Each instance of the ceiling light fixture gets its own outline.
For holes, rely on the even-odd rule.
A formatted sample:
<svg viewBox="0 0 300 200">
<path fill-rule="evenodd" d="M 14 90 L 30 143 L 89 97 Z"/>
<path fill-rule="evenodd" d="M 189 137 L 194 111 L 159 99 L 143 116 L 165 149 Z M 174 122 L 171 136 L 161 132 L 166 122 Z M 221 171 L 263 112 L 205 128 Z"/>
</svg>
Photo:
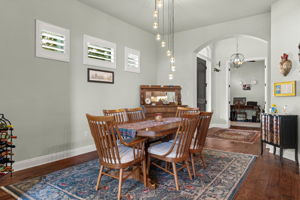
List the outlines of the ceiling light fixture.
<svg viewBox="0 0 300 200">
<path fill-rule="evenodd" d="M 239 53 L 239 42 L 237 37 L 237 46 L 236 46 L 237 48 L 236 53 L 234 53 L 231 57 L 230 61 L 231 65 L 235 68 L 240 68 L 242 64 L 243 64 L 245 60 L 245 56 L 243 54 Z"/>
<path fill-rule="evenodd" d="M 161 40 L 160 46 L 163 48 L 167 46 L 167 50 L 166 53 L 167 57 L 170 57 L 169 68 L 170 66 L 169 80 L 171 80 L 175 77 L 173 73 L 177 70 L 174 64 L 175 63 L 174 44 L 174 0 L 154 0 L 155 7 L 153 13 L 154 23 L 152 28 L 157 29 L 156 39 L 157 41 Z M 160 30 L 161 32 L 163 34 L 160 34 Z"/>
</svg>

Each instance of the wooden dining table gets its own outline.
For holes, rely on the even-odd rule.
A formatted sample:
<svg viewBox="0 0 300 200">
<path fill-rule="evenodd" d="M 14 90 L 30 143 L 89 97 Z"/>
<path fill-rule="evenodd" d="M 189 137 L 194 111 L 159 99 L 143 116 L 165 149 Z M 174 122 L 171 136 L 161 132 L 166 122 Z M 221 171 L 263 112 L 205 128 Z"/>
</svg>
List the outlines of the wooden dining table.
<svg viewBox="0 0 300 200">
<path fill-rule="evenodd" d="M 146 159 L 148 154 L 148 149 L 151 143 L 157 142 L 158 141 L 172 134 L 176 133 L 177 130 L 179 126 L 181 119 L 181 118 L 174 117 L 170 117 L 168 118 L 164 118 L 160 121 L 150 120 L 146 120 L 137 122 L 120 124 L 119 123 L 118 128 L 122 136 L 123 137 L 129 139 L 133 139 L 136 137 L 140 137 L 147 138 L 146 142 L 145 143 L 145 153 Z M 147 187 L 151 189 L 155 189 L 156 188 L 156 184 L 152 181 L 149 175 L 149 169 L 147 169 Z M 132 177 L 142 182 L 143 180 L 142 174 L 143 173 L 139 172 Z"/>
</svg>

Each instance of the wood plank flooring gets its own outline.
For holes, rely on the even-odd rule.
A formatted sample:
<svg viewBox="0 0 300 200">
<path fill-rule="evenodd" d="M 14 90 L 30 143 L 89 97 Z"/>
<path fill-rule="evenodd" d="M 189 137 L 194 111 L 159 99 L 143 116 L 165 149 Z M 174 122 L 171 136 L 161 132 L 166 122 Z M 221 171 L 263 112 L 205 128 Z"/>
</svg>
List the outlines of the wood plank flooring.
<svg viewBox="0 0 300 200">
<path fill-rule="evenodd" d="M 235 200 L 300 200 L 300 183 L 299 168 L 291 161 L 284 159 L 283 163 L 280 162 L 279 157 L 269 153 L 268 154 L 266 149 L 264 155 L 259 157 L 250 171 L 246 179 L 235 196 Z M 93 152 L 66 159 L 13 173 L 13 177 L 6 176 L 0 179 L 0 186 L 12 184 L 24 180 L 38 176 L 40 176 L 87 161 L 97 158 L 96 152 Z M 212 138 L 208 138 L 206 144 L 207 148 L 216 149 L 227 151 L 260 155 L 260 144 L 259 139 L 253 144 L 240 143 L 226 140 L 215 140 Z M 10 200 L 14 199 L 13 197 L 1 190 L 0 191 L 0 200 Z"/>
</svg>

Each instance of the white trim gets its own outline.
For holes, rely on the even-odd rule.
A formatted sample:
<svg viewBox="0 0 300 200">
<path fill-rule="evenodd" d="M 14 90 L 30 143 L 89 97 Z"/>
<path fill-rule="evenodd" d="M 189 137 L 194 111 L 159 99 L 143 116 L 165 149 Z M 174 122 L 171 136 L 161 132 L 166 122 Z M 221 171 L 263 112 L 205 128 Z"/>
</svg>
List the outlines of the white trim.
<svg viewBox="0 0 300 200">
<path fill-rule="evenodd" d="M 290 160 L 295 161 L 295 150 L 289 149 L 284 149 L 283 152 L 283 158 L 289 159 Z M 269 153 L 273 154 L 273 146 L 268 144 L 267 143 L 266 148 L 269 148 Z M 277 149 L 276 151 L 276 155 L 280 156 L 280 153 L 279 148 L 275 148 Z M 298 158 L 300 157 L 300 153 L 298 153 Z M 299 167 L 300 169 L 300 164 Z"/>
<path fill-rule="evenodd" d="M 126 47 L 124 49 L 124 66 L 125 66 L 124 70 L 128 72 L 131 72 L 140 73 L 140 51 Z M 128 58 L 130 54 L 131 54 L 137 57 L 137 66 L 133 66 L 128 63 L 129 59 Z"/>
<path fill-rule="evenodd" d="M 35 37 L 36 41 L 36 57 L 44 58 L 62 61 L 69 62 L 70 60 L 70 31 L 67 29 L 54 25 L 41 21 L 36 19 L 36 33 Z M 43 31 L 47 31 L 64 36 L 65 40 L 63 52 L 62 51 L 60 52 L 48 50 L 42 47 L 42 42 L 41 44 L 42 39 L 41 35 Z"/>
<path fill-rule="evenodd" d="M 17 171 L 33 167 L 60 160 L 71 157 L 94 151 L 96 150 L 96 149 L 95 145 L 88 145 L 90 146 L 86 146 L 74 149 L 64 151 L 56 153 L 46 155 L 33 158 L 16 162 L 14 165 L 14 170 Z"/>
</svg>

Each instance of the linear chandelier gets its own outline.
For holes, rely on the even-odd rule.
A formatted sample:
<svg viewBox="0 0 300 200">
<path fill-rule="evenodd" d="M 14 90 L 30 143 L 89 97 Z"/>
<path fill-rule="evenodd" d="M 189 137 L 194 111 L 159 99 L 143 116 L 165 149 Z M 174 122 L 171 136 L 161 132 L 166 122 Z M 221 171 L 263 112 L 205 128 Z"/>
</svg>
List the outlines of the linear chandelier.
<svg viewBox="0 0 300 200">
<path fill-rule="evenodd" d="M 160 44 L 161 48 L 166 48 L 166 55 L 169 59 L 170 71 L 169 76 L 169 80 L 172 80 L 174 77 L 174 73 L 176 70 L 175 64 L 174 39 L 174 0 L 154 0 L 155 4 L 153 14 L 153 29 L 156 30 L 156 40 L 161 43 Z"/>
</svg>

